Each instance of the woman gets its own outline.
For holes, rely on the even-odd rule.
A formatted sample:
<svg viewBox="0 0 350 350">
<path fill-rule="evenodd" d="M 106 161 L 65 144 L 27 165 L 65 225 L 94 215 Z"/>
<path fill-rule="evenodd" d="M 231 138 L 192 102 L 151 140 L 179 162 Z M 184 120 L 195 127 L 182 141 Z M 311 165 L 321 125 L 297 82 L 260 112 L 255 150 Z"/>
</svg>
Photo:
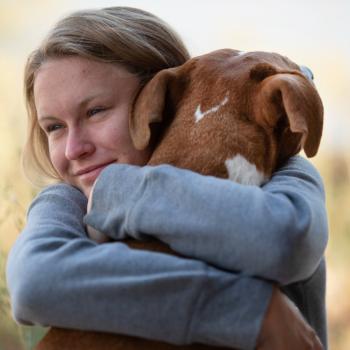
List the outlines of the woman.
<svg viewBox="0 0 350 350">
<path fill-rule="evenodd" d="M 143 167 L 153 150 L 137 151 L 132 144 L 128 130 L 128 109 L 137 91 L 159 70 L 182 64 L 189 56 L 181 41 L 165 23 L 149 13 L 136 9 L 116 7 L 72 14 L 58 23 L 41 45 L 29 58 L 25 72 L 25 87 L 29 119 L 29 134 L 24 157 L 26 167 L 36 179 L 44 177 L 57 180 L 58 184 L 48 186 L 38 195 L 29 208 L 27 225 L 12 249 L 8 260 L 7 275 L 14 315 L 18 322 L 125 334 L 177 344 L 201 343 L 243 349 L 285 349 L 322 348 L 316 333 L 326 348 L 324 293 L 325 282 L 323 254 L 327 239 L 327 227 L 322 182 L 316 170 L 302 158 L 295 157 L 274 175 L 273 179 L 262 188 L 240 185 L 167 166 Z M 86 236 L 84 221 L 98 230 L 103 224 L 111 236 L 116 232 L 137 236 L 141 233 L 157 235 L 164 228 L 177 247 L 189 246 L 188 259 L 151 252 L 133 250 L 119 242 L 98 245 Z M 91 201 L 91 210 L 86 217 L 87 198 L 98 177 Z M 188 215 L 194 202 L 202 204 L 195 214 Z M 178 222 L 178 217 L 188 230 L 184 236 Z M 215 268 L 212 264 L 212 256 L 218 256 Z M 298 306 L 307 322 L 290 300 Z M 255 210 L 249 215 L 252 202 Z M 198 243 L 197 234 L 204 234 Z M 156 193 L 159 202 L 152 201 Z M 176 206 L 179 199 L 183 205 Z"/>
</svg>

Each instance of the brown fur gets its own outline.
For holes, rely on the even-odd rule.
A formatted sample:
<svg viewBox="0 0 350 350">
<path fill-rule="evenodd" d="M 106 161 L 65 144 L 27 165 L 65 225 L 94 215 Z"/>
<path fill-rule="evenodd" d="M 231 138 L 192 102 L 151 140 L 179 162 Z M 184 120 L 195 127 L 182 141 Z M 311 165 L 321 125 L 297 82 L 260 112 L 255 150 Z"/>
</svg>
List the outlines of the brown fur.
<svg viewBox="0 0 350 350">
<path fill-rule="evenodd" d="M 203 56 L 191 59 L 182 66 L 159 72 L 140 92 L 133 105 L 130 117 L 130 128 L 133 141 L 137 149 L 143 149 L 151 143 L 155 149 L 149 163 L 153 165 L 165 163 L 188 169 L 207 175 L 212 175 L 224 178 L 228 176 L 224 161 L 239 153 L 252 163 L 268 177 L 291 156 L 304 149 L 307 156 L 314 156 L 318 149 L 322 133 L 323 115 L 322 103 L 312 83 L 303 76 L 298 66 L 285 57 L 273 53 L 255 52 L 239 55 L 239 51 L 229 50 L 220 50 Z M 53 328 L 39 345 L 37 350 L 76 349 L 90 349 L 128 350 L 145 349 L 159 350 L 182 349 L 216 349 L 200 345 L 178 346 L 120 335 L 57 329 Z M 226 95 L 229 101 L 215 113 L 209 114 L 196 124 L 193 117 L 199 103 L 203 112 L 224 101 Z M 147 249 L 171 252 L 168 247 L 159 242 L 149 243 L 130 241 L 129 246 L 138 249 Z"/>
<path fill-rule="evenodd" d="M 149 164 L 154 165 L 166 163 L 189 169 L 204 174 L 222 177 L 228 177 L 224 164 L 225 160 L 239 153 L 268 176 L 280 165 L 303 148 L 309 157 L 316 155 L 321 138 L 323 119 L 323 110 L 322 103 L 316 90 L 300 71 L 297 65 L 286 58 L 277 54 L 257 52 L 240 55 L 234 50 L 220 50 L 188 61 L 183 66 L 162 71 L 140 92 L 131 114 L 130 127 L 133 140 L 137 148 L 142 149 L 150 143 L 152 126 L 165 124 L 167 128 L 160 128 L 156 146 Z M 194 113 L 198 105 L 205 111 L 216 105 L 226 97 L 230 100 L 215 113 L 207 116 L 195 124 Z"/>
</svg>

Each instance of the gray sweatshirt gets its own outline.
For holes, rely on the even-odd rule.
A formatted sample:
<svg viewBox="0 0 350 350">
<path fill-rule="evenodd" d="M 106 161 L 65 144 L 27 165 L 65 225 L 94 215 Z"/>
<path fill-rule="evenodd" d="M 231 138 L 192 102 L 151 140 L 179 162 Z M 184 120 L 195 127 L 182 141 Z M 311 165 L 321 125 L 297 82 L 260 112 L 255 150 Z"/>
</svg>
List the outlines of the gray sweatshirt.
<svg viewBox="0 0 350 350">
<path fill-rule="evenodd" d="M 244 349 L 254 349 L 264 315 L 271 297 L 272 286 L 277 283 L 296 304 L 326 346 L 325 283 L 325 265 L 323 256 L 327 241 L 327 223 L 323 185 L 320 176 L 311 164 L 301 157 L 293 157 L 264 187 L 246 186 L 165 165 L 154 167 L 139 167 L 128 165 L 111 165 L 102 172 L 95 187 L 91 212 L 86 215 L 86 199 L 80 191 L 65 184 L 57 184 L 44 189 L 29 207 L 27 224 L 10 252 L 7 265 L 7 279 L 15 320 L 25 324 L 34 324 L 126 334 L 178 344 L 200 343 Z M 143 239 L 153 236 L 166 243 L 185 257 L 171 256 L 161 253 L 131 249 L 120 241 L 127 236 Z M 84 224 L 88 224 L 114 238 L 115 242 L 98 245 L 87 237 Z"/>
</svg>

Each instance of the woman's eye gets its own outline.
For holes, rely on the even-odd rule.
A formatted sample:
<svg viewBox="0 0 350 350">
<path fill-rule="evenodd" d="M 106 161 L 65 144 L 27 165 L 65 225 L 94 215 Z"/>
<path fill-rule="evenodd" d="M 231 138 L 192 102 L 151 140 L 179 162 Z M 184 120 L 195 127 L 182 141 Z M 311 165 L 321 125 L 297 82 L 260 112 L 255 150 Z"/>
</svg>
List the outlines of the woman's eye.
<svg viewBox="0 0 350 350">
<path fill-rule="evenodd" d="M 54 131 L 58 130 L 62 128 L 62 125 L 58 124 L 54 124 L 47 126 L 45 130 L 48 133 L 50 133 Z"/>
<path fill-rule="evenodd" d="M 105 108 L 101 107 L 94 107 L 96 108 L 92 108 L 87 111 L 87 116 L 90 117 L 91 117 L 105 110 Z"/>
</svg>

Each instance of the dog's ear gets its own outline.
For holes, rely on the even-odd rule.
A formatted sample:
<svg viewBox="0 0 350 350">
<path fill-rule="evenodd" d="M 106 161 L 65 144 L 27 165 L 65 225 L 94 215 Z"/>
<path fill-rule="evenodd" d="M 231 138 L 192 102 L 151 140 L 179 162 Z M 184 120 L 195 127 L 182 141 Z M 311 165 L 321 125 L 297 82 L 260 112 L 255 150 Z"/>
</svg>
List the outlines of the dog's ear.
<svg viewBox="0 0 350 350">
<path fill-rule="evenodd" d="M 319 95 L 313 85 L 303 76 L 296 72 L 294 73 L 278 73 L 268 77 L 262 81 L 259 89 L 256 103 L 254 106 L 257 121 L 260 125 L 273 128 L 278 138 L 279 144 L 279 153 L 278 162 L 282 163 L 291 156 L 296 154 L 303 148 L 308 158 L 317 154 L 322 134 L 323 124 L 323 106 Z"/>
<path fill-rule="evenodd" d="M 143 150 L 151 143 L 152 131 L 151 124 L 159 123 L 160 124 L 164 123 L 167 119 L 172 117 L 172 111 L 167 108 L 167 105 L 175 106 L 181 94 L 180 86 L 182 85 L 179 72 L 179 68 L 169 68 L 161 71 L 154 76 L 140 91 L 136 97 L 130 111 L 129 120 L 130 135 L 136 149 Z"/>
</svg>

